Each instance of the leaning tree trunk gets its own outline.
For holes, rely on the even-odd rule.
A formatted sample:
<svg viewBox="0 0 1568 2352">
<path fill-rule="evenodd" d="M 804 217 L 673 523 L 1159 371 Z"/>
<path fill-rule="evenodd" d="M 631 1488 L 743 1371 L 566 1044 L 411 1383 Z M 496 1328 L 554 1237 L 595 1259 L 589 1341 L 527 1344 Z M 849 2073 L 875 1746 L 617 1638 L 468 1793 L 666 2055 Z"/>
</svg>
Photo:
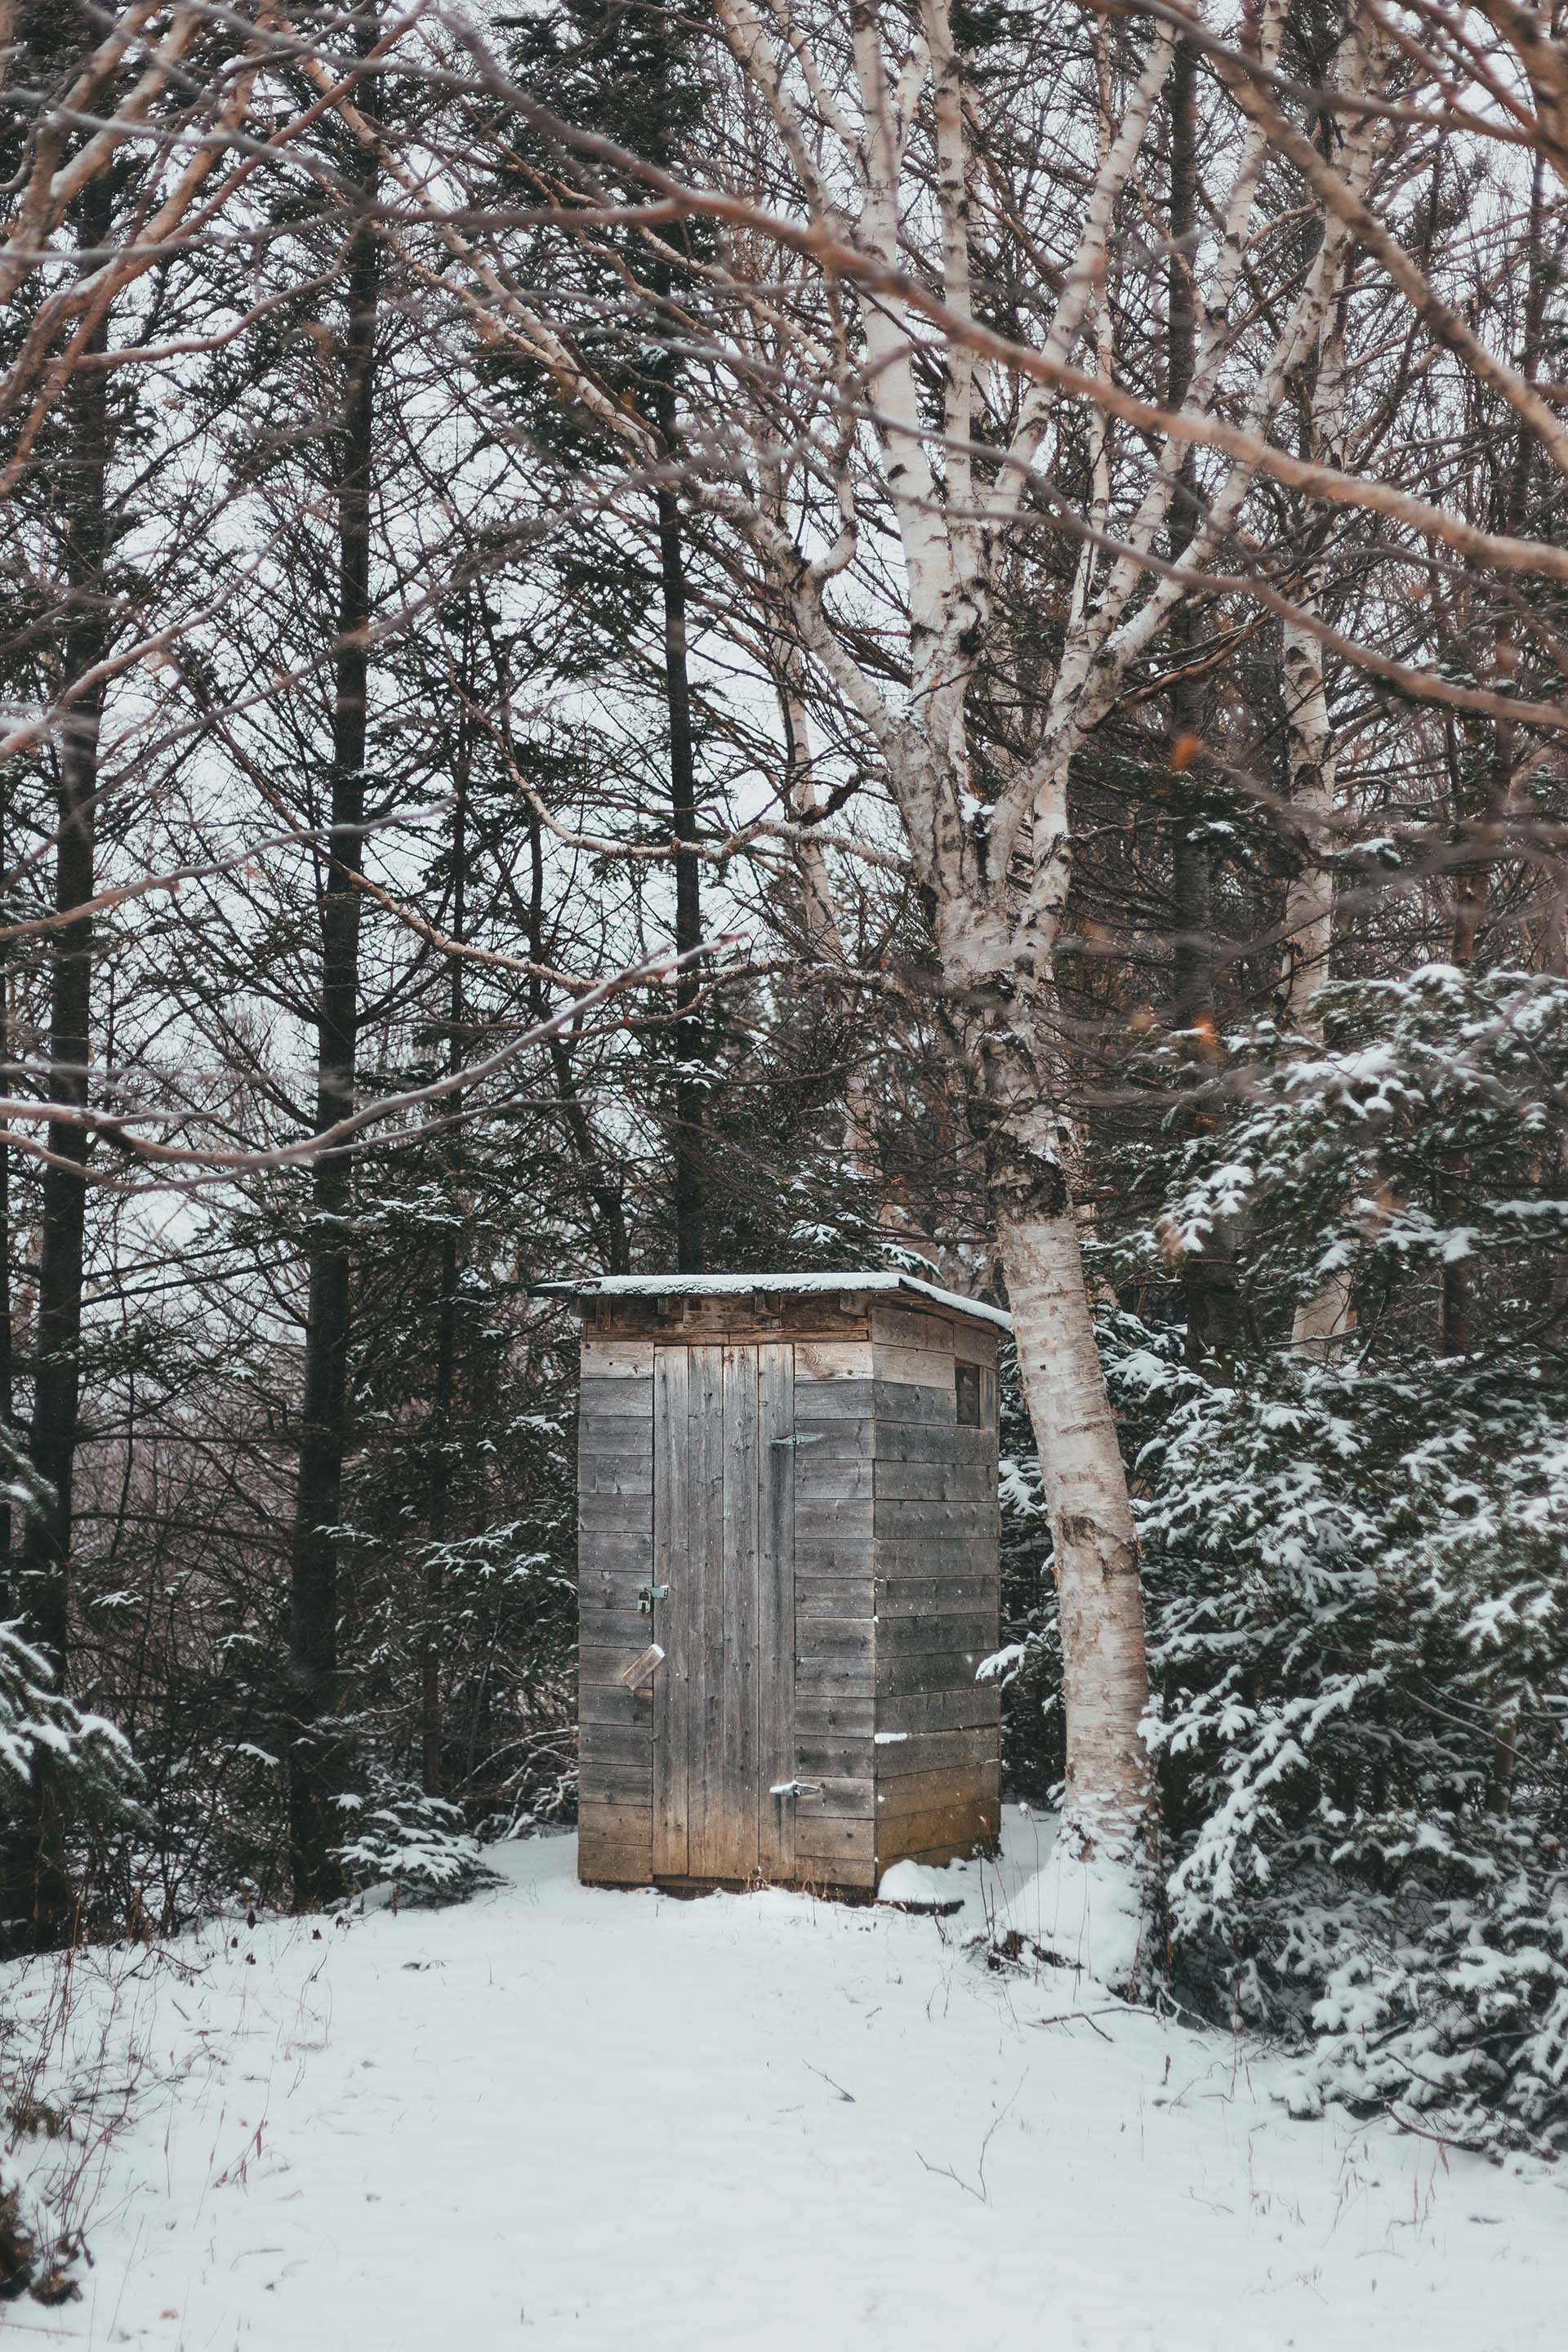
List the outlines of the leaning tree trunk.
<svg viewBox="0 0 1568 2352">
<path fill-rule="evenodd" d="M 966 1040 L 968 1066 L 978 1076 L 969 1114 L 985 1149 L 986 1187 L 1013 1320 L 1020 1377 L 1037 1441 L 1050 1528 L 1060 1625 L 1067 1754 L 1064 1842 L 1076 1854 L 1123 1865 L 1150 1896 L 1157 1843 L 1158 1812 L 1149 1753 L 1141 1730 L 1150 1693 L 1138 1552 L 1125 1468 L 1096 1341 L 1075 1211 L 1051 1097 L 1052 1073 L 1038 1066 L 1023 1042 L 1033 991 L 970 989 L 967 1001 L 979 1017 Z"/>
<path fill-rule="evenodd" d="M 1148 1679 L 1138 1555 L 1125 1473 L 1095 1341 L 1076 1223 L 1066 1181 L 1058 1169 L 990 1186 L 1025 1396 L 1037 1440 L 1053 1543 L 1063 1663 L 1063 1701 L 1067 1729 L 1066 1827 L 1081 1841 L 1145 1859 L 1152 1839 L 1154 1811 L 1149 1756 L 1140 1729 L 1148 1701 Z"/>
<path fill-rule="evenodd" d="M 342 1153 L 326 1153 L 314 1160 L 307 1246 L 308 1292 L 297 1496 L 290 1574 L 289 1799 L 291 1870 L 297 1904 L 331 1900 L 342 1882 L 331 1852 L 339 1832 L 334 1806 L 342 1768 L 338 1645 L 338 1528 L 347 1436 L 351 1293 L 352 1160 Z M 374 349 L 379 283 L 379 248 L 375 230 L 363 224 L 351 247 L 336 488 L 339 563 L 329 860 L 321 904 L 321 961 L 317 1006 L 316 1134 L 324 1132 L 353 1112 L 359 1005 L 360 892 L 365 792 Z M 364 198 L 374 199 L 374 177 L 366 175 Z"/>
</svg>

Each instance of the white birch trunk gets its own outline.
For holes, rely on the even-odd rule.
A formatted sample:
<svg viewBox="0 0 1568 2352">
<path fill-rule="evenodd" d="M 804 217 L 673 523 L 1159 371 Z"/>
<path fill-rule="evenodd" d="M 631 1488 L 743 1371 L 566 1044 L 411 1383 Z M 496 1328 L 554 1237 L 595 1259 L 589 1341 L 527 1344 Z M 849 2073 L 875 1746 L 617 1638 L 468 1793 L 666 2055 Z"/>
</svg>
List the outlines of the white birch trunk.
<svg viewBox="0 0 1568 2352">
<path fill-rule="evenodd" d="M 1149 1698 L 1143 1616 L 1135 1535 L 1118 1436 L 1098 1356 L 1075 1219 L 1064 1181 L 1058 1213 L 999 1210 L 998 1233 L 1026 1398 L 1037 1438 L 1052 1534 L 1063 1658 L 1063 1696 L 1068 1731 L 1066 1832 L 1079 1847 L 1122 1856 L 1140 1872 L 1152 1856 L 1155 1808 L 1152 1773 L 1141 1726 Z"/>
</svg>

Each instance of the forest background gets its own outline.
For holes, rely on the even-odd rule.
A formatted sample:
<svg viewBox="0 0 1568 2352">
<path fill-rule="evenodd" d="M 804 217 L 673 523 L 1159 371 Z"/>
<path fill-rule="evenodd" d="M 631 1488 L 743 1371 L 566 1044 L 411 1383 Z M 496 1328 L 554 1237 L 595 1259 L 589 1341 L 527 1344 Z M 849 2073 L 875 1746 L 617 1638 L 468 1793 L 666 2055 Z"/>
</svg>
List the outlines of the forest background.
<svg viewBox="0 0 1568 2352">
<path fill-rule="evenodd" d="M 5 529 L 0 1421 L 8 1452 L 0 1724 L 9 1941 L 169 1932 L 220 1900 L 318 1903 L 395 1853 L 461 1878 L 483 1841 L 574 1812 L 573 1354 L 568 1319 L 533 1286 L 576 1273 L 906 1267 L 1015 1311 L 1004 1480 L 1007 1780 L 1129 1864 L 1160 1927 L 1142 1964 L 1163 1995 L 1299 2042 L 1304 2086 L 1488 2147 L 1568 2133 L 1568 953 L 1563 883 L 1564 255 L 1568 53 L 1552 15 L 1515 5 L 907 5 L 234 6 L 15 6 L 7 33 L 0 420 Z"/>
</svg>

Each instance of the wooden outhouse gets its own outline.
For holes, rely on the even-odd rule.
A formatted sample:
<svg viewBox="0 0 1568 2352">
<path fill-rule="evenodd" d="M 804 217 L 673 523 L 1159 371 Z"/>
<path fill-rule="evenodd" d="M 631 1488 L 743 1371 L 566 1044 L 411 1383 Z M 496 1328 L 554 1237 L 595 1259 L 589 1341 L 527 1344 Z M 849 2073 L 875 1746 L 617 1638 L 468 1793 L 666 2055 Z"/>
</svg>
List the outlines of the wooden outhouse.
<svg viewBox="0 0 1568 2352">
<path fill-rule="evenodd" d="M 1001 1313 L 897 1274 L 829 1275 L 605 1279 L 570 1286 L 582 1317 L 580 1458 L 581 1877 L 591 1882 L 704 1885 L 770 1881 L 867 1893 L 899 1858 L 942 1861 L 994 1844 L 999 1831 L 999 1697 L 975 1673 L 999 1641 L 996 1360 Z"/>
</svg>

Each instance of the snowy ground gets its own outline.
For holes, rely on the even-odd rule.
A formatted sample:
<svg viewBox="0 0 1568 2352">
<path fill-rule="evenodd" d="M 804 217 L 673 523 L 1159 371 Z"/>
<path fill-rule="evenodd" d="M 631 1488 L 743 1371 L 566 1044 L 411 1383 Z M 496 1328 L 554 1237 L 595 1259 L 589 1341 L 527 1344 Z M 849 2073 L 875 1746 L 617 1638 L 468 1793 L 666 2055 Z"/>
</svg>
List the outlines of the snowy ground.
<svg viewBox="0 0 1568 2352">
<path fill-rule="evenodd" d="M 128 2111 L 83 2185 L 94 2262 L 76 2305 L 10 2305 L 0 2326 L 32 2340 L 310 2352 L 485 2352 L 532 2344 L 649 2352 L 1047 2346 L 1175 2352 L 1381 2347 L 1384 2352 L 1517 2352 L 1563 2342 L 1568 2305 L 1568 2181 L 1532 2166 L 1506 2171 L 1377 2126 L 1291 2121 L 1272 2094 L 1283 2074 L 1213 2036 L 1122 2011 L 1068 1970 L 995 1976 L 963 1948 L 983 1908 L 1013 1903 L 1026 1930 L 1037 1831 L 1010 1807 L 1003 1865 L 968 1870 L 966 1913 L 950 1921 L 820 1904 L 780 1892 L 689 1902 L 578 1888 L 570 1838 L 506 1848 L 507 1886 L 458 1911 L 376 1913 L 344 1926 L 236 1922 L 155 1954 L 79 1955 L 68 2036 L 77 2070 L 96 2070 L 100 2112 Z M 0 2005 L 25 2018 L 55 1980 L 43 1966 L 4 1972 Z"/>
</svg>

